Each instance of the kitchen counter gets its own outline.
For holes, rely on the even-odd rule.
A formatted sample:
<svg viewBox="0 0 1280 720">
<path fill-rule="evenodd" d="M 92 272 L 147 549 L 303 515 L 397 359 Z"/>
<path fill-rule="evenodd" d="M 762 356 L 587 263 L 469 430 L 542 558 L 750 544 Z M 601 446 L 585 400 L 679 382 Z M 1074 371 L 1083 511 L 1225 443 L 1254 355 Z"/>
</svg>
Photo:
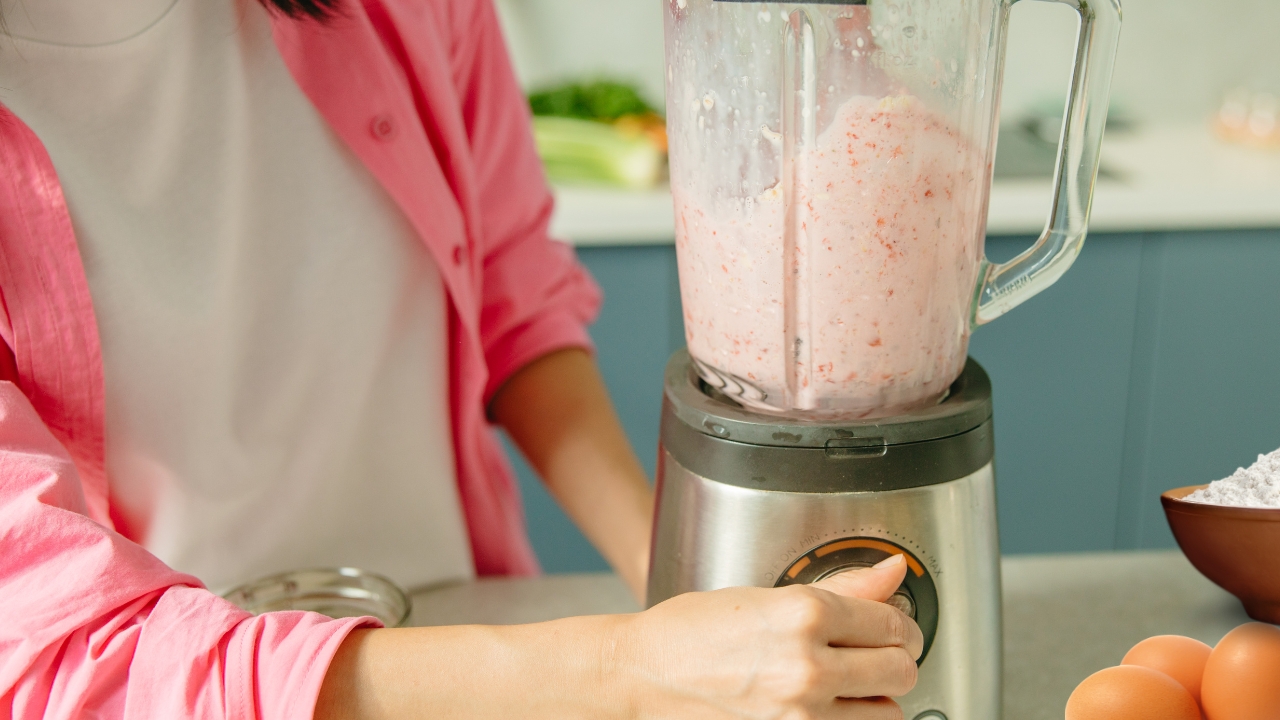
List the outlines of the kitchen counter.
<svg viewBox="0 0 1280 720">
<path fill-rule="evenodd" d="M 1141 231 L 1280 227 L 1280 151 L 1255 150 L 1226 143 L 1215 138 L 1204 123 L 1145 126 L 1135 131 L 1112 132 L 1103 144 L 1103 164 L 1116 178 L 1098 181 L 1089 229 L 1095 233 Z M 647 193 L 577 187 L 556 189 L 558 205 L 552 224 L 553 233 L 580 246 L 670 244 L 674 237 L 674 215 L 669 191 L 664 187 Z M 1049 179 L 996 181 L 991 192 L 988 229 L 990 235 L 1037 235 L 1045 224 L 1051 196 Z"/>
<path fill-rule="evenodd" d="M 1140 639 L 1159 634 L 1183 634 L 1213 644 L 1232 628 L 1249 620 L 1236 600 L 1204 578 L 1177 552 L 1128 552 L 1116 553 L 1005 557 L 1004 564 L 1005 667 L 1004 712 L 1005 720 L 1060 720 L 1070 690 L 1092 672 L 1119 662 L 1125 652 Z M 639 609 L 619 579 L 609 574 L 551 575 L 537 579 L 487 580 L 415 593 L 411 625 L 476 623 L 501 624 L 536 622 L 574 615 L 631 612 Z"/>
</svg>

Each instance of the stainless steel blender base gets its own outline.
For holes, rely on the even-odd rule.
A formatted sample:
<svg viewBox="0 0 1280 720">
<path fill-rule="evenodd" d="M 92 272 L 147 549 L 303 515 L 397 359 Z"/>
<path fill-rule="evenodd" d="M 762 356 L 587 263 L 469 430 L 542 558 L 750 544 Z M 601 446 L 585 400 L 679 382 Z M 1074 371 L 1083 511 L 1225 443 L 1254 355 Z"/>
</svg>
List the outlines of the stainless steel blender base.
<svg viewBox="0 0 1280 720">
<path fill-rule="evenodd" d="M 908 572 L 920 581 L 931 580 L 936 593 L 935 633 L 920 667 L 918 687 L 899 701 L 907 719 L 996 720 L 1000 712 L 1001 636 L 999 556 L 992 463 L 953 481 L 899 490 L 838 493 L 761 490 L 709 480 L 685 468 L 664 448 L 659 454 L 659 503 L 648 596 L 649 606 L 681 593 L 737 586 L 771 587 L 808 576 L 813 579 L 844 567 L 862 564 L 855 554 L 897 547 L 906 551 L 913 567 Z M 911 603 L 926 611 L 920 597 Z"/>
</svg>

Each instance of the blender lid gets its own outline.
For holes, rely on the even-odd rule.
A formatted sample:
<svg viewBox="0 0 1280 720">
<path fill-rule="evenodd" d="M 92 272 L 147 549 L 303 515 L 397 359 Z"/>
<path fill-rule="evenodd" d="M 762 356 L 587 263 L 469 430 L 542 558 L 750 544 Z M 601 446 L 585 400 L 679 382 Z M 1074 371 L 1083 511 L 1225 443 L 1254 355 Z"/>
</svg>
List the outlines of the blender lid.
<svg viewBox="0 0 1280 720">
<path fill-rule="evenodd" d="M 991 384 L 988 375 L 974 359 L 968 358 L 963 372 L 951 386 L 947 397 L 936 405 L 897 415 L 862 419 L 810 420 L 767 414 L 748 409 L 717 392 L 697 375 L 687 351 L 682 349 L 671 357 L 665 372 L 665 398 L 675 419 L 707 436 L 748 444 L 765 446 L 819 448 L 888 446 L 929 441 L 967 433 L 988 421 L 992 415 Z"/>
</svg>

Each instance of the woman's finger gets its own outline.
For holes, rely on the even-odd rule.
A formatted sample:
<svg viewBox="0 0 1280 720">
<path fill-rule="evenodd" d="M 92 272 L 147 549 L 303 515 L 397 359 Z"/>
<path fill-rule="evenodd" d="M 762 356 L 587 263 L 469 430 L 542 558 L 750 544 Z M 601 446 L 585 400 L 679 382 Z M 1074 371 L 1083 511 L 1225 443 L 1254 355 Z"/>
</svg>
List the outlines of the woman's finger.
<svg viewBox="0 0 1280 720">
<path fill-rule="evenodd" d="M 884 602 L 899 588 L 905 578 L 908 567 L 904 556 L 898 553 L 872 567 L 854 569 L 839 573 L 812 584 L 812 587 L 823 589 L 846 597 L 853 597 Z"/>
<path fill-rule="evenodd" d="M 834 674 L 834 695 L 843 698 L 901 697 L 914 689 L 918 676 L 918 667 L 913 657 L 902 647 L 886 648 L 828 648 L 823 655 L 823 661 Z"/>
<path fill-rule="evenodd" d="M 827 622 L 827 634 L 828 644 L 834 647 L 861 648 L 876 648 L 899 647 L 904 648 L 917 659 L 923 650 L 923 634 L 916 623 L 899 610 L 887 604 L 862 599 L 841 597 L 829 593 L 824 596 L 828 603 Z"/>
</svg>

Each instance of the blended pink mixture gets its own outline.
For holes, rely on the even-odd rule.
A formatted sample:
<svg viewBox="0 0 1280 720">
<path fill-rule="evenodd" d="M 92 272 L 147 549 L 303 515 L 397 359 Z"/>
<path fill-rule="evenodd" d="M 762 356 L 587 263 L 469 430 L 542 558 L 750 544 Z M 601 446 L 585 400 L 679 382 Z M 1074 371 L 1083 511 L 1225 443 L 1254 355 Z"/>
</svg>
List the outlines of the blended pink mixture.
<svg viewBox="0 0 1280 720">
<path fill-rule="evenodd" d="M 781 185 L 753 198 L 707 201 L 676 189 L 677 250 L 688 347 L 704 374 L 750 406 L 801 415 L 862 416 L 889 414 L 937 402 L 964 367 L 969 333 L 970 310 L 981 261 L 989 172 L 985 155 L 912 96 L 882 98 L 858 97 L 849 100 L 799 164 L 792 218 L 788 218 Z"/>
</svg>

